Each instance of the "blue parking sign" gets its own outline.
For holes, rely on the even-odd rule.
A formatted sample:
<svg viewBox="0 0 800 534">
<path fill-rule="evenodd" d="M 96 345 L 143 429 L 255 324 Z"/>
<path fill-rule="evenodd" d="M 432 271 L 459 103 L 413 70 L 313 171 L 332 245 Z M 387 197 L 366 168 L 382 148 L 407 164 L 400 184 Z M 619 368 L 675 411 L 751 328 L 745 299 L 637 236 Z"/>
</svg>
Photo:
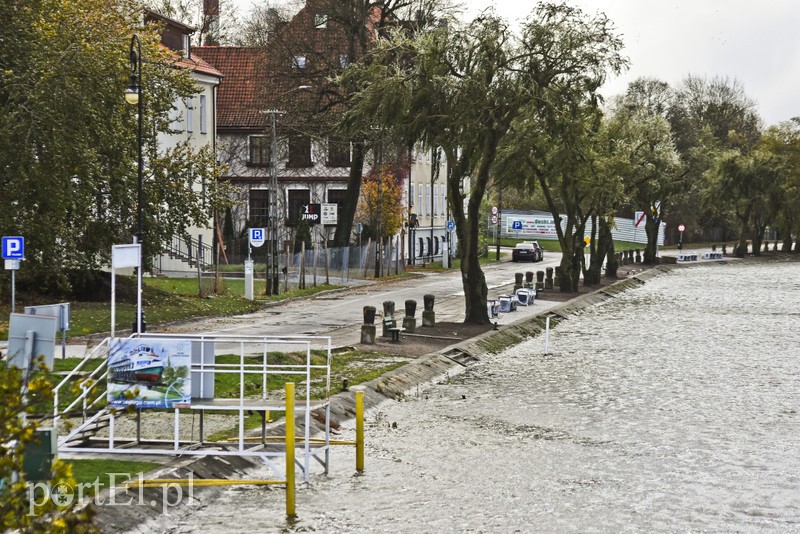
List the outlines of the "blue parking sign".
<svg viewBox="0 0 800 534">
<path fill-rule="evenodd" d="M 249 237 L 250 245 L 256 247 L 260 247 L 264 244 L 265 240 L 265 232 L 263 228 L 249 228 Z"/>
<path fill-rule="evenodd" d="M 24 259 L 24 237 L 20 236 L 4 236 L 2 239 L 2 255 L 3 259 L 10 259 L 15 260 Z"/>
<path fill-rule="evenodd" d="M 512 229 L 515 230 L 522 230 L 522 221 L 513 221 L 512 224 Z"/>
</svg>

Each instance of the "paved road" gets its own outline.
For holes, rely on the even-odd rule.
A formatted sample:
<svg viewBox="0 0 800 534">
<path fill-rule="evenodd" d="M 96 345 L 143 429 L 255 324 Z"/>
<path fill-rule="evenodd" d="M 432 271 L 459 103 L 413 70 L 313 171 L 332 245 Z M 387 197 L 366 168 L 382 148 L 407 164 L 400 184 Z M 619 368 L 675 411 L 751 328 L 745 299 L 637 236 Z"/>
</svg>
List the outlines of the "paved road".
<svg viewBox="0 0 800 534">
<path fill-rule="evenodd" d="M 360 339 L 360 327 L 363 307 L 368 305 L 375 306 L 381 312 L 383 301 L 394 300 L 397 310 L 402 310 L 406 299 L 415 299 L 418 303 L 418 310 L 422 309 L 423 294 L 435 294 L 435 313 L 438 321 L 462 321 L 464 317 L 464 294 L 459 270 L 441 273 L 424 273 L 419 277 L 394 280 L 386 283 L 364 285 L 321 295 L 314 298 L 302 299 L 281 303 L 252 314 L 234 317 L 201 319 L 190 323 L 171 328 L 173 332 L 279 336 L 292 335 L 331 335 L 336 346 L 358 343 Z M 504 262 L 487 266 L 485 271 L 490 298 L 512 290 L 514 282 L 514 273 L 540 270 L 557 265 L 561 255 L 551 253 L 546 256 L 545 261 L 533 264 Z M 541 312 L 545 307 L 542 300 L 538 300 L 537 304 L 528 308 L 520 307 L 518 312 L 500 315 L 499 324 L 507 324 L 528 315 Z"/>
</svg>

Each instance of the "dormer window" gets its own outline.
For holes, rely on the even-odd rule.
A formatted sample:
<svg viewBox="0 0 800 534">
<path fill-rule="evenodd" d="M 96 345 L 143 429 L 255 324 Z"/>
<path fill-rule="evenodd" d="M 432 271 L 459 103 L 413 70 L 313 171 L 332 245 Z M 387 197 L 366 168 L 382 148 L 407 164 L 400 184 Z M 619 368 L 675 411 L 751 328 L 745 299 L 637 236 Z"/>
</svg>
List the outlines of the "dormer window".
<svg viewBox="0 0 800 534">
<path fill-rule="evenodd" d="M 183 44 L 182 53 L 184 57 L 188 57 L 189 56 L 190 44 L 190 35 L 188 34 L 183 34 Z"/>
<path fill-rule="evenodd" d="M 314 22 L 315 28 L 320 29 L 327 28 L 328 22 L 328 16 L 325 14 L 315 14 L 314 18 Z"/>
</svg>

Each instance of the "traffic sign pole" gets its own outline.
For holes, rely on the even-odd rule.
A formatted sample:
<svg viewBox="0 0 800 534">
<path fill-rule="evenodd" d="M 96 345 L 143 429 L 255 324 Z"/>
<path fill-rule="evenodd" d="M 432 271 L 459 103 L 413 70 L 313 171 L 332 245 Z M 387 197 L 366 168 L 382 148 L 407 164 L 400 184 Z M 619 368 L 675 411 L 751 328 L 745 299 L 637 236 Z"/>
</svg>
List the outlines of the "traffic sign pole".
<svg viewBox="0 0 800 534">
<path fill-rule="evenodd" d="M 11 282 L 11 311 L 15 314 L 15 273 L 19 266 L 19 261 L 25 258 L 24 248 L 25 240 L 23 236 L 3 236 L 1 241 L 2 247 L 2 256 L 6 263 L 7 270 L 10 265 L 12 273 Z"/>
</svg>

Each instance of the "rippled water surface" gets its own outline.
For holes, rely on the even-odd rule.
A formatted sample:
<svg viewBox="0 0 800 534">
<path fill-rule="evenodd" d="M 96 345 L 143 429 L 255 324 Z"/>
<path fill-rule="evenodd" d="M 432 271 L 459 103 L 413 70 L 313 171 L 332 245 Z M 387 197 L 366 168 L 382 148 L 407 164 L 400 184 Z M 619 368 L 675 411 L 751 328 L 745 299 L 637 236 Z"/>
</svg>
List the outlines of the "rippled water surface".
<svg viewBox="0 0 800 534">
<path fill-rule="evenodd" d="M 353 477 L 353 451 L 336 449 L 331 476 L 316 475 L 310 487 L 298 490 L 298 522 L 290 530 L 332 532 L 487 532 L 800 531 L 800 263 L 774 263 L 763 265 L 717 265 L 675 270 L 560 324 L 551 336 L 551 355 L 544 355 L 541 337 L 485 360 L 459 377 L 369 416 L 366 477 Z M 239 488 L 228 491 L 220 501 L 194 513 L 185 529 L 222 527 L 256 531 L 284 529 L 282 492 Z"/>
</svg>

